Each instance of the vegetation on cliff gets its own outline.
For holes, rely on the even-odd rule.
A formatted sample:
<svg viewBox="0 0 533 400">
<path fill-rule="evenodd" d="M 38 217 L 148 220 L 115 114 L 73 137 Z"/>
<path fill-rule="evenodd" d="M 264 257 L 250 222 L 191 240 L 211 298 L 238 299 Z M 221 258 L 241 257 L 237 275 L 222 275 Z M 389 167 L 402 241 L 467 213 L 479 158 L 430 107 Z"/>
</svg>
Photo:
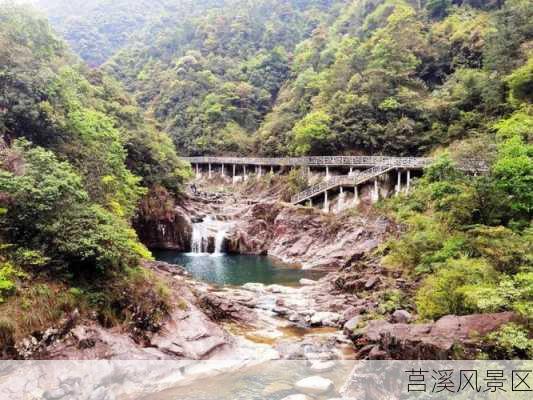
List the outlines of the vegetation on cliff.
<svg viewBox="0 0 533 400">
<path fill-rule="evenodd" d="M 514 112 L 514 101 L 530 95 L 527 84 L 513 93 L 519 98 L 509 97 L 510 88 L 526 77 L 533 36 L 532 11 L 527 0 L 488 1 L 454 0 L 433 1 L 403 0 L 366 0 L 260 1 L 224 0 L 216 4 L 206 1 L 195 5 L 196 12 L 165 13 L 163 20 L 144 23 L 147 28 L 136 33 L 134 44 L 126 44 L 104 66 L 136 96 L 140 103 L 172 137 L 181 152 L 189 154 L 240 154 L 251 151 L 268 155 L 299 154 L 380 153 L 394 155 L 424 154 L 435 148 L 468 137 L 484 137 L 494 122 Z M 69 22 L 65 17 L 53 20 L 60 30 Z M 100 8 L 112 14 L 117 9 L 98 1 Z M 83 25 L 70 26 L 71 31 L 86 35 Z M 98 14 L 87 12 L 90 19 Z"/>
<path fill-rule="evenodd" d="M 125 320 L 124 289 L 134 282 L 140 289 L 136 301 L 151 300 L 146 291 L 164 294 L 137 270 L 141 259 L 151 258 L 150 253 L 139 241 L 130 223 L 140 200 L 151 187 L 157 186 L 176 194 L 189 171 L 179 160 L 169 138 L 143 119 L 142 112 L 113 79 L 101 72 L 87 70 L 67 49 L 65 44 L 53 34 L 46 21 L 18 7 L 5 7 L 0 10 L 0 298 L 2 326 L 18 337 L 43 328 L 61 316 L 84 303 L 101 313 L 103 319 Z M 32 309 L 33 322 L 24 323 L 28 309 Z"/>
</svg>

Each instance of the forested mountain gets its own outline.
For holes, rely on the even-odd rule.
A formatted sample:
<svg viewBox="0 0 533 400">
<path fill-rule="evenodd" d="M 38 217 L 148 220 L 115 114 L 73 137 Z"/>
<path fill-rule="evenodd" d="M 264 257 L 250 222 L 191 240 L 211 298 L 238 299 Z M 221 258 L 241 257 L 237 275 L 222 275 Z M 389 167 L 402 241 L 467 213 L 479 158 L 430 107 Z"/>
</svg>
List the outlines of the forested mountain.
<svg viewBox="0 0 533 400">
<path fill-rule="evenodd" d="M 87 69 L 68 49 L 64 42 L 54 34 L 46 21 L 21 8 L 5 6 L 0 11 L 0 303 L 15 292 L 16 280 L 23 287 L 29 282 L 34 282 L 33 290 L 19 292 L 3 310 L 1 315 L 11 324 L 6 328 L 4 319 L 0 319 L 0 346 L 7 335 L 22 335 L 39 328 L 70 307 L 91 296 L 100 295 L 109 300 L 134 281 L 145 282 L 136 268 L 142 258 L 150 258 L 150 254 L 138 240 L 130 224 L 141 198 L 152 188 L 161 188 L 176 194 L 189 171 L 179 160 L 169 137 L 144 120 L 140 109 L 112 78 L 99 71 Z M 121 307 L 109 308 L 107 300 L 105 304 L 90 303 L 109 317 L 116 312 L 119 319 L 123 317 Z M 21 307 L 35 307 L 36 319 L 15 318 L 21 311 Z M 51 290 L 78 284 L 77 291 L 54 296 Z M 43 286 L 38 286 L 50 279 L 53 283 Z"/>
<path fill-rule="evenodd" d="M 223 0 L 94 0 L 90 1 L 76 0 L 71 1 L 57 0 L 36 0 L 32 3 L 46 13 L 57 30 L 71 46 L 74 51 L 81 56 L 89 66 L 99 66 L 126 45 L 136 44 L 136 35 L 140 33 L 149 34 L 150 27 L 155 24 L 173 24 L 195 15 L 201 13 L 205 6 L 216 6 Z"/>
<path fill-rule="evenodd" d="M 269 155 L 292 154 L 324 154 L 379 153 L 397 155 L 426 154 L 438 146 L 490 134 L 492 123 L 517 109 L 509 99 L 509 75 L 531 58 L 533 8 L 527 0 L 306 0 L 229 0 L 190 2 L 168 0 L 152 2 L 134 1 L 126 8 L 119 2 L 94 1 L 77 8 L 77 12 L 98 34 L 73 21 L 63 1 L 40 1 L 48 11 L 62 9 L 64 13 L 54 11 L 52 21 L 84 59 L 90 61 L 98 54 L 99 63 L 106 60 L 104 68 L 125 84 L 141 105 L 173 138 L 181 154 L 235 153 L 250 152 Z M 81 49 L 88 43 L 94 44 L 100 51 Z M 136 13 L 136 7 L 147 8 L 150 12 Z M 142 20 L 132 23 L 130 19 L 143 14 Z"/>
</svg>

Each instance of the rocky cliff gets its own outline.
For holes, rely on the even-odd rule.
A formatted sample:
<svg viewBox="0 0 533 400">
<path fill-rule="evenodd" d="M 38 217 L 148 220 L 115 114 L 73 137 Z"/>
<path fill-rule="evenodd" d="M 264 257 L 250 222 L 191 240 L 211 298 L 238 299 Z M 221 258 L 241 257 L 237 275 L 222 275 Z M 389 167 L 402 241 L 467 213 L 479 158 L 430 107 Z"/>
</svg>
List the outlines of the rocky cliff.
<svg viewBox="0 0 533 400">
<path fill-rule="evenodd" d="M 305 268 L 317 268 L 335 270 L 343 267 L 371 252 L 396 228 L 393 223 L 385 218 L 367 214 L 363 216 L 351 215 L 337 216 L 327 215 L 313 208 L 294 207 L 287 204 L 271 202 L 273 203 L 259 203 L 249 208 L 241 217 L 236 227 L 228 236 L 227 248 L 230 252 L 244 254 L 267 254 L 288 263 L 301 265 Z"/>
<path fill-rule="evenodd" d="M 140 239 L 148 248 L 155 249 L 183 251 L 190 251 L 192 231 L 191 212 L 187 209 L 188 201 L 187 197 L 183 197 L 177 200 L 162 188 L 155 188 L 144 198 L 140 206 L 139 211 L 134 221 L 134 226 Z"/>
</svg>

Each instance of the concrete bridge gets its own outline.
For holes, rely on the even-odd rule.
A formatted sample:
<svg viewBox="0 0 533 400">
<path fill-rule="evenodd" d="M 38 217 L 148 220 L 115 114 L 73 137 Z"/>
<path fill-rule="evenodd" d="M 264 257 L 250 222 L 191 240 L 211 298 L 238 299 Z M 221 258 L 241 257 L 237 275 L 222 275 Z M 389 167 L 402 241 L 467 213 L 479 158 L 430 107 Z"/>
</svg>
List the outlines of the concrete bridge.
<svg viewBox="0 0 533 400">
<path fill-rule="evenodd" d="M 330 193 L 334 195 L 339 194 L 341 199 L 345 198 L 345 193 L 353 193 L 352 204 L 357 204 L 359 200 L 359 188 L 364 185 L 372 184 L 372 191 L 371 196 L 373 201 L 379 200 L 381 190 L 380 185 L 386 178 L 390 181 L 391 173 L 396 173 L 394 190 L 396 194 L 410 189 L 412 175 L 418 176 L 422 174 L 423 169 L 433 162 L 433 158 L 409 157 L 362 156 L 324 156 L 322 157 L 275 158 L 233 157 L 195 157 L 185 158 L 192 166 L 198 178 L 205 171 L 211 179 L 215 174 L 225 177 L 231 177 L 234 183 L 238 177 L 245 180 L 251 175 L 259 177 L 268 174 L 287 172 L 294 168 L 303 168 L 309 176 L 315 171 L 320 171 L 325 174 L 325 178 L 319 183 L 308 188 L 292 197 L 291 202 L 295 204 L 301 204 L 307 202 L 311 205 L 318 199 L 325 210 L 329 210 Z M 459 163 L 458 168 L 468 173 L 478 174 L 486 172 L 488 168 L 484 161 L 470 159 Z"/>
</svg>

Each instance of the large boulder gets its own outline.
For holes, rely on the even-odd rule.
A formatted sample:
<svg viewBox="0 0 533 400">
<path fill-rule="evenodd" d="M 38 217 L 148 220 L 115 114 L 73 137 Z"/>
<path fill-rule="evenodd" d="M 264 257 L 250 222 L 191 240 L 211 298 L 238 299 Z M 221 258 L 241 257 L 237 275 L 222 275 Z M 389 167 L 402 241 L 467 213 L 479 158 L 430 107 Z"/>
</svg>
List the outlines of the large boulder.
<svg viewBox="0 0 533 400">
<path fill-rule="evenodd" d="M 250 323 L 256 319 L 256 315 L 254 311 L 249 308 L 242 305 L 235 301 L 236 299 L 221 296 L 208 292 L 199 297 L 199 305 L 208 317 L 217 322 L 226 321 L 238 322 L 247 324 Z"/>
<path fill-rule="evenodd" d="M 305 378 L 299 381 L 295 384 L 296 389 L 306 394 L 313 395 L 322 395 L 328 393 L 332 391 L 334 387 L 334 383 L 330 380 L 319 376 L 310 376 L 312 377 Z"/>
<path fill-rule="evenodd" d="M 453 359 L 455 346 L 459 345 L 467 352 L 476 348 L 478 344 L 479 338 L 483 337 L 515 319 L 515 314 L 511 312 L 492 314 L 478 314 L 466 316 L 446 316 L 434 323 L 408 325 L 404 323 L 393 324 L 382 320 L 369 322 L 366 328 L 352 335 L 358 347 L 372 350 L 375 356 L 380 351 L 385 352 L 387 359 Z"/>
</svg>

